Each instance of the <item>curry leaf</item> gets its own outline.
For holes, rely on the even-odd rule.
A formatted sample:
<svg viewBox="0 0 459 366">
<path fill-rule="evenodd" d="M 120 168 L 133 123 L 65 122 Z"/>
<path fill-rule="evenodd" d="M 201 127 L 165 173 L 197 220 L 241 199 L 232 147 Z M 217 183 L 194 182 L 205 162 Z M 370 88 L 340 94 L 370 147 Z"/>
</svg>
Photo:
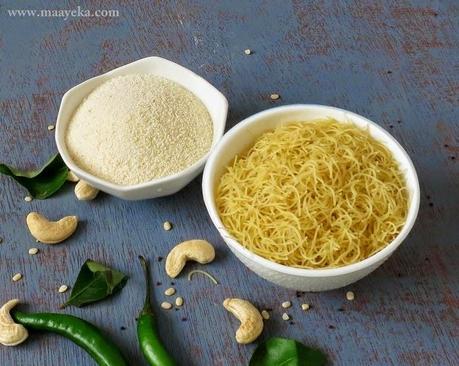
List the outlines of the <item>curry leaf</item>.
<svg viewBox="0 0 459 366">
<path fill-rule="evenodd" d="M 292 339 L 276 337 L 268 340 L 259 345 L 252 356 L 250 361 L 249 366 L 322 366 L 326 364 L 326 356 L 319 350 L 308 347 L 297 341 Z"/>
<path fill-rule="evenodd" d="M 88 259 L 81 268 L 78 276 L 71 293 L 70 297 L 67 302 L 62 305 L 61 308 L 71 305 L 79 307 L 95 302 L 99 301 L 121 290 L 125 285 L 128 279 L 127 276 L 120 272 L 109 268 L 101 264 Z"/>
<path fill-rule="evenodd" d="M 10 176 L 27 189 L 32 197 L 39 199 L 45 199 L 49 197 L 59 190 L 63 186 L 67 179 L 68 169 L 59 154 L 55 154 L 40 170 L 30 171 L 22 171 L 8 166 L 4 164 L 0 164 L 0 173 Z"/>
</svg>

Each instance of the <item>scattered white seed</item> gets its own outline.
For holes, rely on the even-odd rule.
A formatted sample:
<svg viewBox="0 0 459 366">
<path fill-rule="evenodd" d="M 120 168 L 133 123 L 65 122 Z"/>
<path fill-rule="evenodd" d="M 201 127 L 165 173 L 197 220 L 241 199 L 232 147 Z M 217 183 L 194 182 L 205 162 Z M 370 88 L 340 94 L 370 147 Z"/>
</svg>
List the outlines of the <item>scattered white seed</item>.
<svg viewBox="0 0 459 366">
<path fill-rule="evenodd" d="M 175 305 L 178 307 L 181 307 L 183 305 L 184 301 L 182 297 L 177 297 L 175 301 Z"/>
<path fill-rule="evenodd" d="M 164 310 L 168 310 L 172 308 L 172 304 L 168 302 L 162 302 L 161 304 L 161 308 L 166 309 Z"/>
<path fill-rule="evenodd" d="M 286 301 L 282 303 L 281 306 L 286 309 L 286 308 L 290 308 L 291 307 L 291 303 L 290 301 Z"/>
<path fill-rule="evenodd" d="M 55 128 L 55 126 L 53 125 L 48 125 L 47 129 L 50 131 L 54 130 Z"/>
<path fill-rule="evenodd" d="M 285 321 L 289 320 L 290 318 L 290 317 L 287 313 L 283 313 L 282 315 L 282 319 Z"/>
<path fill-rule="evenodd" d="M 28 251 L 29 255 L 36 255 L 38 252 L 39 251 L 38 248 L 30 248 Z"/>
<path fill-rule="evenodd" d="M 166 289 L 164 293 L 166 296 L 170 296 L 174 295 L 176 291 L 175 288 L 171 287 L 167 289 Z"/>
<path fill-rule="evenodd" d="M 249 49 L 245 49 L 244 52 L 246 55 L 249 55 L 253 52 Z"/>
<path fill-rule="evenodd" d="M 280 95 L 278 94 L 274 93 L 270 95 L 271 100 L 278 100 L 280 97 Z"/>
<path fill-rule="evenodd" d="M 163 227 L 165 231 L 170 231 L 172 229 L 172 225 L 169 221 L 165 221 L 163 224 Z"/>
<path fill-rule="evenodd" d="M 310 309 L 310 305 L 306 303 L 305 303 L 301 305 L 302 310 L 305 311 L 309 310 Z"/>
<path fill-rule="evenodd" d="M 353 292 L 352 291 L 348 291 L 346 294 L 346 299 L 350 301 L 353 301 L 355 298 L 355 296 Z"/>
<path fill-rule="evenodd" d="M 61 285 L 58 290 L 59 293 L 63 293 L 67 291 L 68 290 L 68 286 L 66 285 Z"/>
<path fill-rule="evenodd" d="M 34 199 L 30 196 L 25 196 L 24 200 L 27 202 L 30 202 Z"/>
<path fill-rule="evenodd" d="M 16 282 L 22 279 L 22 274 L 20 273 L 15 274 L 12 278 L 12 281 Z"/>
<path fill-rule="evenodd" d="M 36 241 L 38 244 L 40 242 L 37 238 Z"/>
<path fill-rule="evenodd" d="M 267 320 L 270 319 L 270 315 L 268 311 L 266 310 L 262 310 L 261 314 L 263 318 L 263 319 Z"/>
</svg>

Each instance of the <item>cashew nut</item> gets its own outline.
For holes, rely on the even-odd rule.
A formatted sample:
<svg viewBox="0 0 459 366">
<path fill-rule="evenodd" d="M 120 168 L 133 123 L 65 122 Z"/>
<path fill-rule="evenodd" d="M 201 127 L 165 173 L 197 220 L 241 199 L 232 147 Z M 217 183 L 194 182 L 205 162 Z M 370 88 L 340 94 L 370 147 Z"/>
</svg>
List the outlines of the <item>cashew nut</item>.
<svg viewBox="0 0 459 366">
<path fill-rule="evenodd" d="M 92 200 L 98 195 L 99 191 L 98 189 L 93 187 L 86 182 L 82 180 L 79 180 L 75 187 L 75 194 L 78 200 L 89 201 L 87 200 Z"/>
<path fill-rule="evenodd" d="M 223 306 L 237 318 L 242 323 L 236 332 L 236 340 L 238 343 L 245 344 L 253 342 L 261 333 L 263 329 L 263 318 L 259 311 L 248 301 L 236 298 L 228 298 L 223 301 Z"/>
<path fill-rule="evenodd" d="M 80 179 L 75 175 L 73 171 L 69 170 L 68 173 L 67 177 L 67 181 L 73 182 L 75 183 L 79 181 Z"/>
<path fill-rule="evenodd" d="M 215 257 L 215 251 L 213 245 L 204 240 L 189 240 L 176 245 L 167 256 L 165 266 L 166 272 L 172 279 L 179 275 L 188 260 L 192 260 L 204 264 L 212 262 Z"/>
<path fill-rule="evenodd" d="M 36 212 L 30 212 L 26 219 L 30 233 L 40 242 L 50 244 L 54 244 L 62 242 L 73 234 L 77 228 L 78 220 L 78 216 L 67 216 L 57 221 L 50 221 L 42 215 Z"/>
<path fill-rule="evenodd" d="M 25 341 L 28 337 L 28 332 L 26 328 L 22 325 L 14 322 L 14 321 L 10 314 L 10 310 L 19 303 L 19 299 L 12 299 L 3 305 L 0 309 L 0 344 L 7 346 L 15 346 Z"/>
</svg>

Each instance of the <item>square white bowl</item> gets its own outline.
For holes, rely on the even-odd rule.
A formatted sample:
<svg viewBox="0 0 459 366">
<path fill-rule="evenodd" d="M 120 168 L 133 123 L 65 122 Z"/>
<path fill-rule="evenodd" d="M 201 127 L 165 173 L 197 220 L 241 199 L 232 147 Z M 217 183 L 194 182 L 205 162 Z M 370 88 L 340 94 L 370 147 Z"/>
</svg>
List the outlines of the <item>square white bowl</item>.
<svg viewBox="0 0 459 366">
<path fill-rule="evenodd" d="M 409 233 L 417 217 L 420 200 L 420 191 L 418 179 L 413 163 L 404 149 L 391 135 L 380 126 L 364 117 L 349 111 L 329 106 L 300 104 L 272 108 L 258 113 L 247 118 L 228 131 L 213 151 L 206 165 L 203 176 L 202 185 L 204 201 L 212 221 L 231 251 L 250 269 L 263 278 L 281 286 L 292 289 L 304 291 L 322 291 L 340 288 L 350 284 L 366 276 L 382 264 L 398 247 Z M 235 155 L 243 153 L 252 146 L 256 138 L 265 132 L 283 124 L 291 122 L 312 121 L 325 118 L 333 118 L 342 123 L 350 122 L 357 126 L 368 130 L 373 137 L 387 147 L 392 153 L 394 158 L 399 164 L 401 172 L 405 176 L 407 188 L 409 193 L 409 206 L 405 224 L 396 238 L 385 247 L 375 254 L 357 263 L 337 268 L 315 269 L 303 269 L 290 267 L 270 261 L 248 250 L 242 245 L 227 231 L 220 218 L 215 200 L 215 191 L 220 178 Z"/>
<path fill-rule="evenodd" d="M 137 200 L 154 198 L 173 194 L 184 187 L 202 171 L 210 152 L 223 135 L 227 118 L 228 102 L 224 95 L 204 79 L 190 70 L 171 61 L 158 57 L 147 57 L 117 68 L 99 76 L 90 79 L 72 88 L 63 95 L 57 119 L 55 137 L 58 150 L 67 166 L 80 178 L 102 191 L 126 200 Z M 138 73 L 142 74 L 147 73 L 167 78 L 181 85 L 197 96 L 209 111 L 213 124 L 213 139 L 211 148 L 208 153 L 192 165 L 175 174 L 163 177 L 139 184 L 122 186 L 112 183 L 95 176 L 80 168 L 72 159 L 68 151 L 65 141 L 66 130 L 75 110 L 89 93 L 97 87 L 112 78 L 119 76 Z"/>
</svg>

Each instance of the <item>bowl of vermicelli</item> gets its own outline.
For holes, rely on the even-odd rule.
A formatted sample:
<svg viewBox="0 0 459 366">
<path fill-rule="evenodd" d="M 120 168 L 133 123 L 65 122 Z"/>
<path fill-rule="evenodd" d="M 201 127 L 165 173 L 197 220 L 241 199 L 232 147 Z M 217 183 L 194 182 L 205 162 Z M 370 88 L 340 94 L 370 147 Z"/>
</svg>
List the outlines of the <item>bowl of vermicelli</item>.
<svg viewBox="0 0 459 366">
<path fill-rule="evenodd" d="M 398 142 L 382 127 L 355 113 L 332 107 L 316 105 L 292 105 L 273 108 L 256 114 L 239 123 L 226 134 L 212 152 L 204 171 L 203 180 L 203 197 L 211 219 L 232 252 L 248 267 L 262 277 L 281 286 L 304 291 L 321 291 L 342 287 L 361 279 L 379 266 L 393 253 L 406 237 L 414 224 L 418 212 L 420 196 L 419 183 L 415 169 L 408 155 Z"/>
</svg>

